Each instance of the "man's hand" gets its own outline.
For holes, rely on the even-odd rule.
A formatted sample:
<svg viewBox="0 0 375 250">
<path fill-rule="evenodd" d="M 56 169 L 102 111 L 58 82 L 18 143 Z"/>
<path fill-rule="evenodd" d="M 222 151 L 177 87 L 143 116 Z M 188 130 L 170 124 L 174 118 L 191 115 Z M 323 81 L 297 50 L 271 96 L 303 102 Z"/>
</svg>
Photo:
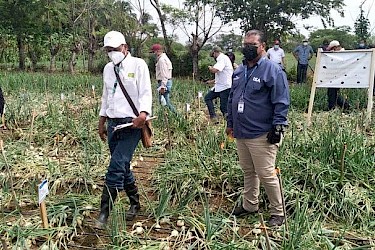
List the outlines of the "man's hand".
<svg viewBox="0 0 375 250">
<path fill-rule="evenodd" d="M 99 121 L 98 128 L 98 133 L 100 137 L 100 138 L 102 141 L 106 141 L 107 137 L 107 131 L 105 127 L 106 117 L 101 116 Z"/>
<path fill-rule="evenodd" d="M 227 136 L 228 136 L 233 138 L 234 136 L 233 132 L 233 128 L 226 128 L 226 132 Z"/>
<path fill-rule="evenodd" d="M 147 119 L 147 114 L 145 112 L 141 112 L 137 118 L 134 118 L 132 122 L 133 122 L 133 127 L 137 128 L 141 128 L 145 125 L 146 117 Z"/>
<path fill-rule="evenodd" d="M 285 131 L 285 126 L 283 125 L 275 125 L 272 129 L 267 135 L 267 141 L 272 144 L 275 144 L 280 142 L 283 134 Z"/>
<path fill-rule="evenodd" d="M 159 91 L 159 92 L 161 95 L 165 94 L 166 90 L 166 88 L 165 87 L 161 87 Z"/>
</svg>

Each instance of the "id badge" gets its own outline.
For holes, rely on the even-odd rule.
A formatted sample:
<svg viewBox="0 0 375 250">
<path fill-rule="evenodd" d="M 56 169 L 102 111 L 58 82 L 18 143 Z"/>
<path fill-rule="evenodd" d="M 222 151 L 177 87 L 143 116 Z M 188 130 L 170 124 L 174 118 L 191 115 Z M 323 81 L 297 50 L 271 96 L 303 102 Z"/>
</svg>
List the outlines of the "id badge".
<svg viewBox="0 0 375 250">
<path fill-rule="evenodd" d="M 242 100 L 241 99 L 238 103 L 238 113 L 243 113 L 244 109 L 244 101 Z"/>
</svg>

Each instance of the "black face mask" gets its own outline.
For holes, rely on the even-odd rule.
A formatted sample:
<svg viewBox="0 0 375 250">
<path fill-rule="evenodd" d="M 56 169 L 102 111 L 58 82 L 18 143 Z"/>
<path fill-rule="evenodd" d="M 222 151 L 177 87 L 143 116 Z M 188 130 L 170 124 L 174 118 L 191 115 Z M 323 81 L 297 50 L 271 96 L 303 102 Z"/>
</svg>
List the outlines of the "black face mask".
<svg viewBox="0 0 375 250">
<path fill-rule="evenodd" d="M 258 51 L 257 53 L 258 48 L 257 46 L 251 45 L 247 45 L 242 48 L 242 52 L 247 62 L 248 61 L 252 61 L 256 58 L 258 57 Z"/>
</svg>

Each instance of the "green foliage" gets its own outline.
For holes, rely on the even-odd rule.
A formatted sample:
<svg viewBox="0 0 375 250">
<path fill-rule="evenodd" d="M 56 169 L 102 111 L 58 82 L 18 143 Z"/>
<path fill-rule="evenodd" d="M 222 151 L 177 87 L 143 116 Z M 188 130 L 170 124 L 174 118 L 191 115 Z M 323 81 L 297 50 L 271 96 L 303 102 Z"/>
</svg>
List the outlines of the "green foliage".
<svg viewBox="0 0 375 250">
<path fill-rule="evenodd" d="M 241 29 L 245 31 L 252 29 L 258 29 L 264 31 L 267 38 L 270 39 L 280 38 L 282 34 L 293 32 L 296 24 L 292 19 L 296 17 L 306 19 L 312 15 L 316 15 L 320 16 L 323 22 L 331 24 L 333 20 L 330 17 L 330 11 L 334 9 L 342 13 L 343 2 L 336 0 L 316 0 L 312 1 L 308 0 L 271 0 L 273 1 L 265 0 L 221 0 L 217 2 L 218 14 L 225 22 L 240 20 L 241 22 Z"/>
<path fill-rule="evenodd" d="M 370 29 L 370 24 L 369 19 L 364 16 L 364 9 L 363 11 L 362 6 L 361 4 L 360 9 L 361 10 L 360 14 L 354 23 L 355 33 L 358 38 L 360 42 L 362 40 L 366 41 L 370 36 L 369 27 Z"/>
<path fill-rule="evenodd" d="M 356 38 L 354 35 L 350 34 L 350 28 L 346 26 L 341 26 L 343 27 L 338 27 L 334 29 L 319 29 L 315 31 L 310 33 L 309 41 L 315 52 L 321 45 L 322 45 L 324 40 L 330 41 L 335 40 L 339 41 L 343 48 L 348 49 L 354 49 L 356 45 Z"/>
</svg>

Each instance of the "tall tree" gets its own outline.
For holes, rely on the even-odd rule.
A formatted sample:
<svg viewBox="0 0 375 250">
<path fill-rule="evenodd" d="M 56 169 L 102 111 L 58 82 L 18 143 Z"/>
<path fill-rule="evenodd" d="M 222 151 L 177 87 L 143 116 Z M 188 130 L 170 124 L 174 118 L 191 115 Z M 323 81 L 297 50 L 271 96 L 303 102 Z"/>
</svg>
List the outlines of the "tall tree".
<svg viewBox="0 0 375 250">
<path fill-rule="evenodd" d="M 216 2 L 218 1 L 210 0 L 186 0 L 184 3 L 184 8 L 183 13 L 179 12 L 175 17 L 186 21 L 179 22 L 184 33 L 188 36 L 189 40 L 189 49 L 192 57 L 193 71 L 193 77 L 198 77 L 199 71 L 199 64 L 198 66 L 199 58 L 199 53 L 202 48 L 210 38 L 211 38 L 220 31 L 223 25 L 222 21 L 217 17 Z M 190 30 L 191 26 L 193 29 L 192 33 Z"/>
<path fill-rule="evenodd" d="M 333 24 L 333 20 L 330 16 L 330 11 L 333 9 L 337 10 L 343 16 L 343 12 L 342 8 L 344 4 L 342 0 L 218 0 L 217 3 L 218 13 L 224 21 L 228 22 L 240 20 L 241 22 L 241 29 L 245 31 L 252 29 L 258 29 L 264 31 L 267 38 L 272 39 L 275 37 L 280 37 L 283 33 L 294 32 L 296 23 L 293 20 L 300 19 L 306 19 L 313 15 L 320 16 L 324 26 Z"/>
<path fill-rule="evenodd" d="M 358 40 L 365 40 L 365 41 L 370 37 L 369 26 L 370 28 L 370 23 L 368 18 L 364 16 L 363 4 L 365 1 L 360 5 L 360 14 L 356 20 L 354 25 L 355 31 L 356 36 L 357 34 Z"/>
</svg>

